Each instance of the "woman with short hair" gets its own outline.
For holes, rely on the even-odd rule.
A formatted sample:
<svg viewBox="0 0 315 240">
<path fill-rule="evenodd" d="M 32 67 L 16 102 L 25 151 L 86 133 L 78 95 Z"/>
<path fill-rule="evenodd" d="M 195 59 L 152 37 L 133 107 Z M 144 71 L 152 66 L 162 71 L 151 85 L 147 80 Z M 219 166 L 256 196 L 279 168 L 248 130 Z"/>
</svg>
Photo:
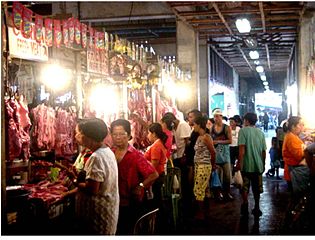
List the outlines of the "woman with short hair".
<svg viewBox="0 0 315 240">
<path fill-rule="evenodd" d="M 103 144 L 103 141 L 108 134 L 107 127 L 103 120 L 96 118 L 91 119 L 87 119 L 78 123 L 75 130 L 76 132 L 75 138 L 80 145 L 89 149 L 93 152 L 84 165 L 84 170 L 86 174 L 85 179 L 83 182 L 78 183 L 78 192 L 76 196 L 76 211 L 80 224 L 80 230 L 85 229 L 84 232 L 90 234 L 95 234 L 114 235 L 116 232 L 118 218 L 119 204 L 118 177 L 118 170 L 115 156 L 109 148 Z"/>
</svg>

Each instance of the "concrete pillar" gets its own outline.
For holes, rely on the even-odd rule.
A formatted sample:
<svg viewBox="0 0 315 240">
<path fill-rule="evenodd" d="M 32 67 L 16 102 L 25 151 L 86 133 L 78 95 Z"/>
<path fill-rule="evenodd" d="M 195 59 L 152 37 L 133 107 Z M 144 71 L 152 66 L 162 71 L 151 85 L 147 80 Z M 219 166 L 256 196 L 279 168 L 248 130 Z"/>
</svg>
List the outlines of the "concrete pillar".
<svg viewBox="0 0 315 240">
<path fill-rule="evenodd" d="M 191 80 L 183 82 L 183 85 L 189 89 L 190 95 L 185 99 L 177 103 L 179 110 L 185 113 L 192 109 L 200 108 L 200 104 L 198 104 L 199 96 L 200 92 L 199 91 L 199 46 L 198 33 L 196 32 L 190 27 L 185 23 L 179 20 L 177 22 L 177 60 L 178 64 L 182 70 L 191 72 Z"/>
<path fill-rule="evenodd" d="M 315 52 L 312 51 L 314 38 L 313 33 L 315 22 L 315 16 L 314 12 L 312 13 L 306 13 L 303 17 L 301 23 L 299 38 L 298 48 L 299 52 L 298 61 L 298 79 L 297 83 L 298 91 L 298 114 L 302 116 L 304 120 L 307 127 L 315 128 L 315 121 L 314 123 L 315 116 L 315 112 L 310 109 L 311 103 L 315 101 L 315 87 L 311 80 L 307 75 L 308 67 L 313 56 L 315 56 Z"/>
<path fill-rule="evenodd" d="M 239 114 L 239 106 L 238 108 L 240 100 L 239 99 L 239 76 L 237 72 L 233 69 L 233 83 L 235 95 L 235 104 L 234 108 L 235 108 L 237 114 Z"/>
<path fill-rule="evenodd" d="M 199 43 L 199 83 L 200 93 L 198 101 L 199 102 L 198 106 L 200 107 L 200 111 L 208 114 L 209 117 L 209 100 L 208 102 L 209 97 L 209 93 L 208 88 L 209 88 L 208 71 L 209 65 L 208 56 L 209 54 L 208 50 L 207 41 L 205 40 L 200 40 Z"/>
</svg>

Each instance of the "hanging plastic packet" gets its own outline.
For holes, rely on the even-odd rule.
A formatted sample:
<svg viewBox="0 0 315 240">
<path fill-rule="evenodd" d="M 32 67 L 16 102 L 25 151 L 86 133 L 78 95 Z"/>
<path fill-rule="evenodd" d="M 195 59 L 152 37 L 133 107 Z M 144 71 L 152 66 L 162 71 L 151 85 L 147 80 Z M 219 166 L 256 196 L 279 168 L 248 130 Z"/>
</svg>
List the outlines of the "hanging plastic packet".
<svg viewBox="0 0 315 240">
<path fill-rule="evenodd" d="M 87 25 L 82 23 L 81 25 L 82 37 L 82 48 L 84 48 L 84 50 L 87 46 Z"/>
<path fill-rule="evenodd" d="M 51 47 L 53 42 L 52 29 L 52 24 L 53 26 L 52 19 L 48 18 L 46 18 L 45 21 L 45 33 L 46 43 L 48 47 Z"/>
<path fill-rule="evenodd" d="M 24 6 L 21 3 L 17 2 L 13 2 L 12 16 L 12 20 L 14 25 L 16 29 L 20 30 L 21 29 L 22 19 L 22 14 Z"/>
<path fill-rule="evenodd" d="M 43 17 L 39 15 L 36 14 L 35 17 L 35 40 L 39 43 L 41 43 L 43 36 Z"/>
<path fill-rule="evenodd" d="M 74 32 L 75 34 L 74 27 L 74 18 L 69 18 L 68 21 L 69 37 L 69 43 L 72 45 L 74 41 L 74 34 L 75 36 Z"/>
<path fill-rule="evenodd" d="M 63 20 L 62 22 L 63 34 L 63 44 L 66 46 L 68 46 L 69 42 L 69 33 L 68 22 L 67 20 Z"/>
<path fill-rule="evenodd" d="M 31 22 L 32 24 L 32 18 L 33 12 L 25 7 L 23 7 L 22 22 L 22 28 L 21 30 L 23 37 L 28 38 L 30 38 L 32 33 Z"/>
<path fill-rule="evenodd" d="M 54 42 L 56 47 L 59 48 L 61 44 L 62 40 L 62 36 L 61 29 L 60 20 L 54 20 Z"/>
<path fill-rule="evenodd" d="M 81 43 L 81 24 L 79 20 L 77 19 L 74 20 L 75 36 L 75 40 L 76 44 L 80 45 Z"/>
</svg>

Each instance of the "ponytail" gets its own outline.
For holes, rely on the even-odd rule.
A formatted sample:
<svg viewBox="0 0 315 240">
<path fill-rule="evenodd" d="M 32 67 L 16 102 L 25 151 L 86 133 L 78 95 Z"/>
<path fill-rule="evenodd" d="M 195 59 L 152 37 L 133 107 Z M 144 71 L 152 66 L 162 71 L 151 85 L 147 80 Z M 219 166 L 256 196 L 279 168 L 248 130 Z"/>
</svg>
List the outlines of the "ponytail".
<svg viewBox="0 0 315 240">
<path fill-rule="evenodd" d="M 151 133 L 155 133 L 158 139 L 159 138 L 162 142 L 165 147 L 166 142 L 168 138 L 167 134 L 163 131 L 161 124 L 157 123 L 152 123 L 149 127 L 149 129 L 148 129 Z"/>
</svg>

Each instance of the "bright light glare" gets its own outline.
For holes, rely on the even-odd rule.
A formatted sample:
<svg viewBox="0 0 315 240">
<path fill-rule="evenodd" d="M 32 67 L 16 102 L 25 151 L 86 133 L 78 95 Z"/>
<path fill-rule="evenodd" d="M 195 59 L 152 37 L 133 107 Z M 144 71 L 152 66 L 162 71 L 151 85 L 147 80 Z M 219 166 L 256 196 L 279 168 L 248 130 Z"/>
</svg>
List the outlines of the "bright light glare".
<svg viewBox="0 0 315 240">
<path fill-rule="evenodd" d="M 176 98 L 181 101 L 182 100 L 186 100 L 190 98 L 190 92 L 187 86 L 179 85 L 174 89 Z"/>
<path fill-rule="evenodd" d="M 246 33 L 250 32 L 251 28 L 250 22 L 245 18 L 241 19 L 237 19 L 236 22 L 236 26 L 239 32 L 242 33 Z"/>
<path fill-rule="evenodd" d="M 264 72 L 264 68 L 261 66 L 257 66 L 256 69 L 257 72 L 260 73 Z"/>
<path fill-rule="evenodd" d="M 170 96 L 174 96 L 174 92 L 173 92 L 176 87 L 174 82 L 169 80 L 169 82 L 168 80 L 165 84 L 164 90 L 166 95 L 172 97 Z"/>
<path fill-rule="evenodd" d="M 89 99 L 90 106 L 97 112 L 100 113 L 109 114 L 116 113 L 118 109 L 118 97 L 116 91 L 111 87 L 104 85 L 99 85 L 94 87 L 91 91 Z"/>
<path fill-rule="evenodd" d="M 260 61 L 259 60 L 255 60 L 254 63 L 255 65 L 259 65 L 260 63 Z"/>
<path fill-rule="evenodd" d="M 254 60 L 257 59 L 259 59 L 259 55 L 258 51 L 254 50 L 256 51 L 250 51 L 249 54 L 250 58 Z"/>
<path fill-rule="evenodd" d="M 301 115 L 304 121 L 306 129 L 307 128 L 311 128 L 311 129 L 315 128 L 315 120 L 314 122 L 315 116 L 315 111 L 313 111 L 309 110 L 313 108 L 313 106 L 312 105 L 314 101 L 314 96 L 312 95 L 308 95 L 304 94 L 306 95 L 301 96 L 301 103 L 303 104 L 300 104 Z"/>
<path fill-rule="evenodd" d="M 262 81 L 266 81 L 266 76 L 265 75 L 261 75 L 260 77 Z"/>
<path fill-rule="evenodd" d="M 49 88 L 56 91 L 60 90 L 65 89 L 68 84 L 69 84 L 71 76 L 70 70 L 65 69 L 60 66 L 56 64 L 51 64 L 53 65 L 49 65 L 42 70 L 42 75 L 41 77 L 44 84 Z"/>
<path fill-rule="evenodd" d="M 268 82 L 266 80 L 265 82 L 264 80 L 263 85 L 268 86 Z"/>
</svg>

